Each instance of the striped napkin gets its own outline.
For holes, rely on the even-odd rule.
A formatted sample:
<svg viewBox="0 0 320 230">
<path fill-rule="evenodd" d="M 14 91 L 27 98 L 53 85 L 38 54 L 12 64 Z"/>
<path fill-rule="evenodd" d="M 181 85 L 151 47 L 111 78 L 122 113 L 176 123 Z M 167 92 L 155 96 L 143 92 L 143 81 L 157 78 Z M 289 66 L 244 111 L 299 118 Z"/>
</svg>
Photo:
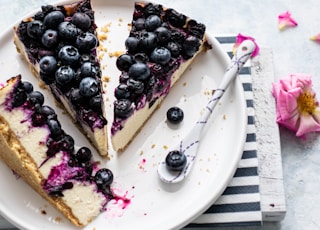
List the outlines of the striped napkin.
<svg viewBox="0 0 320 230">
<path fill-rule="evenodd" d="M 239 77 L 242 83 L 245 94 L 247 109 L 248 120 L 247 121 L 247 135 L 243 153 L 241 160 L 239 162 L 238 167 L 233 178 L 220 198 L 203 214 L 186 227 L 186 229 L 193 229 L 199 227 L 216 227 L 261 225 L 262 221 L 259 186 L 258 164 L 255 119 L 255 112 L 253 106 L 252 78 L 251 73 L 251 64 L 249 60 L 240 72 Z M 237 38 L 233 36 L 218 36 L 217 39 L 220 43 L 222 47 L 228 54 L 231 59 L 232 57 L 232 48 Z"/>
</svg>

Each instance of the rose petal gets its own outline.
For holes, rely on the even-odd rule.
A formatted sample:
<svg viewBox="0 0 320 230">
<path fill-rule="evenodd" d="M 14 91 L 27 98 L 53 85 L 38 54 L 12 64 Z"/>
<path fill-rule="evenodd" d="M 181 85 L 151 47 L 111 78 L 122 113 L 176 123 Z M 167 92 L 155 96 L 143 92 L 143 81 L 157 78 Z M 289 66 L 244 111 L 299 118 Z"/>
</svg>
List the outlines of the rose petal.
<svg viewBox="0 0 320 230">
<path fill-rule="evenodd" d="M 291 17 L 291 13 L 288 11 L 285 12 L 278 15 L 278 26 L 280 30 L 282 30 L 288 27 L 294 27 L 298 25 L 298 23 Z"/>
<path fill-rule="evenodd" d="M 255 45 L 255 49 L 251 56 L 254 57 L 257 55 L 258 55 L 260 47 L 259 49 L 259 47 L 255 41 L 256 40 L 252 37 L 243 35 L 239 33 L 236 38 L 236 41 L 234 45 L 232 51 L 234 55 L 236 51 L 239 46 L 242 42 L 246 40 L 250 40 L 254 42 Z"/>
<path fill-rule="evenodd" d="M 320 43 L 320 33 L 315 35 L 314 35 L 310 37 L 310 40 L 315 41 Z"/>
<path fill-rule="evenodd" d="M 296 133 L 296 136 L 302 136 L 310 132 L 313 132 L 320 131 L 320 124 L 312 117 L 314 116 L 306 115 L 301 115 L 300 118 L 300 124 L 298 129 Z"/>
</svg>

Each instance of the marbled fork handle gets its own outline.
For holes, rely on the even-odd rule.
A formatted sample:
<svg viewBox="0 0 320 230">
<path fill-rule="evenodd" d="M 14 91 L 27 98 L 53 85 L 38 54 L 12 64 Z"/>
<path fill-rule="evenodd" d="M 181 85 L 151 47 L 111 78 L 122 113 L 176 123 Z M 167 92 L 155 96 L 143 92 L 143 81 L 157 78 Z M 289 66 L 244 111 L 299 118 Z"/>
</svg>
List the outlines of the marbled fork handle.
<svg viewBox="0 0 320 230">
<path fill-rule="evenodd" d="M 196 157 L 202 131 L 214 109 L 230 84 L 238 75 L 243 66 L 246 62 L 251 56 L 255 48 L 255 44 L 251 40 L 246 40 L 240 44 L 226 71 L 218 88 L 214 92 L 209 101 L 203 113 L 194 126 L 186 136 L 185 138 L 181 140 L 175 150 L 179 150 L 180 152 L 185 154 L 187 158 L 187 163 L 185 167 L 182 171 L 171 171 L 167 169 L 165 161 L 160 162 L 158 169 L 158 173 L 161 180 L 168 183 L 176 183 L 182 181 L 189 173 Z"/>
</svg>

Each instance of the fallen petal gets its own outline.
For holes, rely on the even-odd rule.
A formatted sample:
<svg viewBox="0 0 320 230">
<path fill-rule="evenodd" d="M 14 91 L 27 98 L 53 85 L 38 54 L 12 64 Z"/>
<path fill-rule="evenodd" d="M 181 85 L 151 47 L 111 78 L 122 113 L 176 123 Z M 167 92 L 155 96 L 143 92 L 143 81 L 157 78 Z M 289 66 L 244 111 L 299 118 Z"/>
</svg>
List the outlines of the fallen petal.
<svg viewBox="0 0 320 230">
<path fill-rule="evenodd" d="M 291 13 L 288 11 L 285 12 L 280 14 L 279 13 L 278 20 L 278 26 L 280 30 L 282 30 L 288 27 L 295 27 L 299 24 L 291 17 Z"/>
<path fill-rule="evenodd" d="M 315 41 L 320 43 L 320 33 L 315 35 L 314 35 L 310 37 L 310 40 Z"/>
<path fill-rule="evenodd" d="M 259 51 L 259 47 L 255 41 L 256 40 L 252 37 L 243 35 L 240 33 L 239 33 L 236 38 L 236 41 L 234 45 L 232 51 L 234 55 L 236 51 L 239 46 L 242 42 L 246 40 L 250 40 L 254 42 L 255 46 L 255 49 L 251 56 L 252 57 L 256 57 L 254 56 L 258 55 Z"/>
</svg>

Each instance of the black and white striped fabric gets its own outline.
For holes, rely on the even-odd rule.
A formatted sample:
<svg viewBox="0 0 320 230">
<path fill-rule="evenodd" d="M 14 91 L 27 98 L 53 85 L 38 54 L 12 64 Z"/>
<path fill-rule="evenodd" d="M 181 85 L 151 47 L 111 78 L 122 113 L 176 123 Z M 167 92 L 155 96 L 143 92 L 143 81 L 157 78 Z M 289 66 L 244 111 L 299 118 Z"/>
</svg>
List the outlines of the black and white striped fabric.
<svg viewBox="0 0 320 230">
<path fill-rule="evenodd" d="M 249 60 L 240 72 L 239 76 L 243 85 L 247 107 L 248 120 L 247 127 L 247 136 L 243 154 L 233 178 L 221 197 L 202 215 L 186 227 L 189 229 L 200 227 L 222 227 L 233 226 L 256 225 L 261 225 L 262 221 L 261 207 L 260 202 L 259 183 L 258 166 L 257 149 L 255 123 L 255 114 L 253 106 L 252 78 L 251 73 L 251 64 Z M 218 36 L 217 39 L 228 54 L 232 59 L 232 49 L 237 37 L 233 36 Z"/>
</svg>

